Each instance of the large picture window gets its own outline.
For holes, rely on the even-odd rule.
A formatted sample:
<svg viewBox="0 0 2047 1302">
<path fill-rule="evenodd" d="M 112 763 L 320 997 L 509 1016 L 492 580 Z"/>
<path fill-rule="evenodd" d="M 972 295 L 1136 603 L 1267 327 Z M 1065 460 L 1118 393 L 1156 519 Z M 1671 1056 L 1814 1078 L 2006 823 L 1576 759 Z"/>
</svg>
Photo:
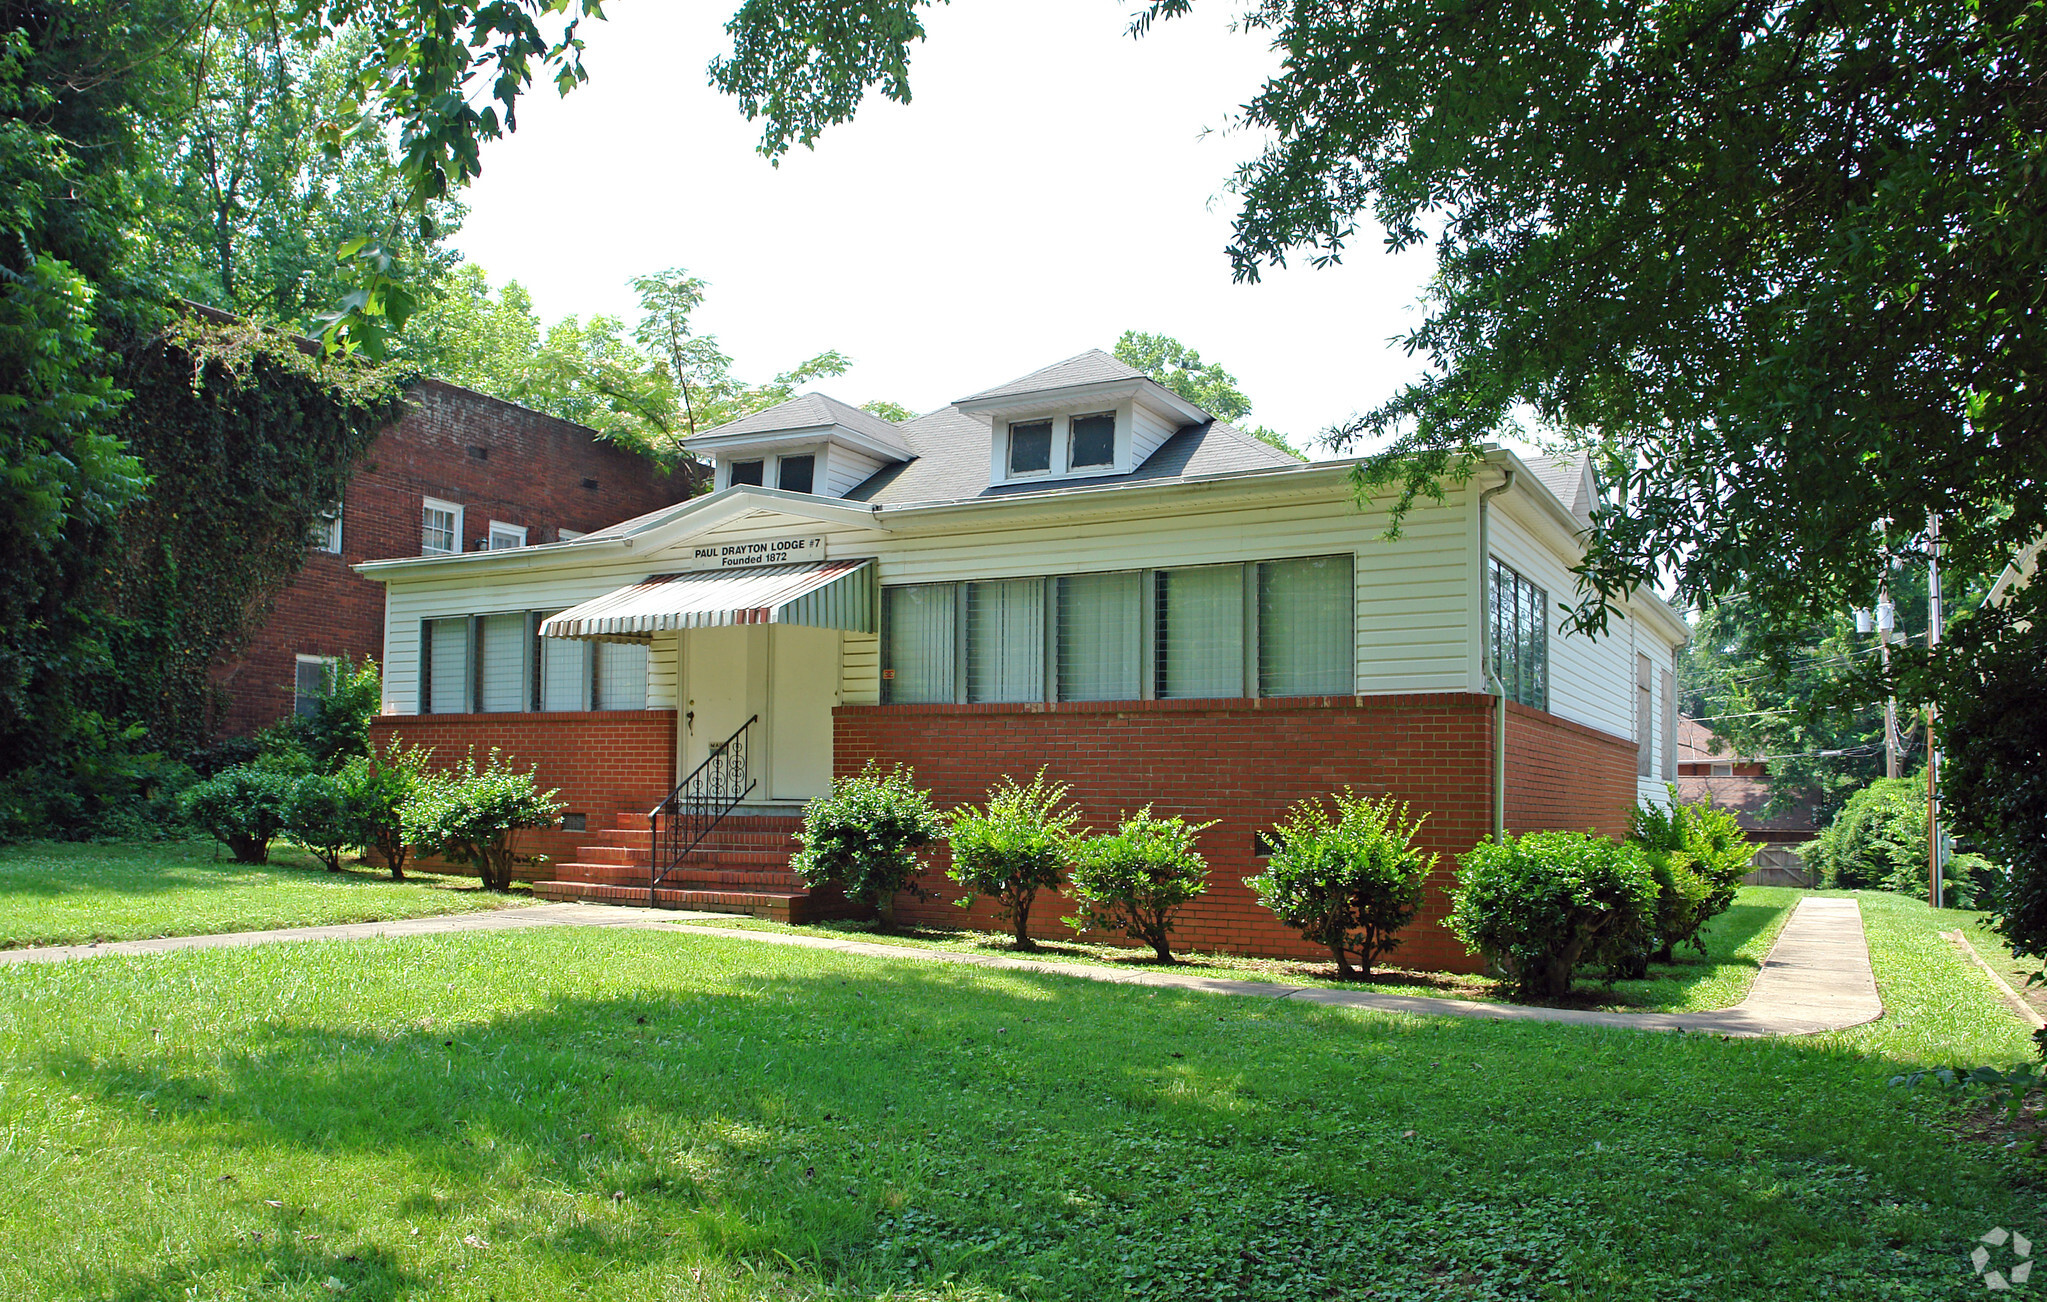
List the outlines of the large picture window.
<svg viewBox="0 0 2047 1302">
<path fill-rule="evenodd" d="M 1340 556 L 1266 562 L 1257 565 L 1258 603 L 1258 675 L 1260 696 L 1350 695 L 1354 689 L 1356 644 L 1351 557 Z"/>
<path fill-rule="evenodd" d="M 956 700 L 956 584 L 922 584 L 885 588 L 883 594 L 883 699 L 889 703 L 950 703 Z"/>
<path fill-rule="evenodd" d="M 1491 560 L 1491 652 L 1494 666 L 1508 699 L 1540 709 L 1547 709 L 1548 665 L 1547 592 L 1497 559 Z"/>
</svg>

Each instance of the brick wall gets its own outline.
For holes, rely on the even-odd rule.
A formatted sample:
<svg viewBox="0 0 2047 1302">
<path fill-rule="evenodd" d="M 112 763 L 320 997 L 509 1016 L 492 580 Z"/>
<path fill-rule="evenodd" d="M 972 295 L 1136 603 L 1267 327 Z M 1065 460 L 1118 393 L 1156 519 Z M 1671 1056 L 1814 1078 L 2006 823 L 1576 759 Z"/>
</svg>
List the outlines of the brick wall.
<svg viewBox="0 0 2047 1302">
<path fill-rule="evenodd" d="M 243 735 L 292 711 L 297 654 L 382 659 L 384 587 L 349 568 L 358 562 L 420 553 L 422 498 L 429 496 L 463 505 L 464 551 L 486 543 L 491 520 L 526 527 L 529 544 L 558 541 L 562 528 L 587 533 L 686 499 L 689 485 L 680 475 L 664 475 L 638 454 L 599 441 L 583 427 L 443 382 L 427 380 L 409 391 L 407 412 L 374 443 L 344 495 L 341 554 L 310 550 L 301 575 L 275 598 L 270 613 L 242 651 L 216 668 L 215 681 L 230 694 L 220 731 Z"/>
<path fill-rule="evenodd" d="M 1211 869 L 1209 892 L 1181 913 L 1177 944 L 1272 956 L 1327 957 L 1272 918 L 1242 881 L 1262 868 L 1253 840 L 1295 801 L 1351 786 L 1362 794 L 1389 794 L 1430 815 L 1421 840 L 1443 857 L 1421 914 L 1394 957 L 1402 966 L 1471 971 L 1477 965 L 1442 925 L 1455 856 L 1489 833 L 1492 700 L 1469 694 L 1432 695 L 1244 701 L 842 707 L 835 712 L 835 772 L 854 774 L 868 761 L 910 764 L 943 806 L 979 800 L 990 783 L 1005 772 L 1024 779 L 1044 764 L 1052 778 L 1068 783 L 1088 825 L 1106 829 L 1122 811 L 1150 804 L 1155 812 L 1217 822 L 1200 839 Z M 1559 827 L 1619 832 L 1634 798 L 1634 745 L 1517 705 L 1510 708 L 1509 829 Z M 965 911 L 951 904 L 958 890 L 943 874 L 944 850 L 922 884 L 941 893 L 936 901 L 898 900 L 901 917 L 937 923 L 999 926 L 987 900 Z M 1035 934 L 1062 935 L 1066 901 L 1042 896 L 1032 912 Z"/>
<path fill-rule="evenodd" d="M 380 748 L 394 735 L 407 744 L 433 747 L 437 767 L 460 765 L 473 748 L 480 764 L 495 745 L 519 768 L 537 766 L 539 789 L 558 788 L 570 814 L 585 814 L 587 832 L 535 829 L 521 835 L 521 852 L 571 859 L 578 845 L 592 843 L 598 831 L 611 828 L 618 812 L 648 810 L 674 787 L 677 716 L 674 710 L 454 715 L 386 715 L 372 724 L 372 743 Z M 541 871 L 538 866 L 522 868 L 518 875 L 532 881 Z"/>
</svg>

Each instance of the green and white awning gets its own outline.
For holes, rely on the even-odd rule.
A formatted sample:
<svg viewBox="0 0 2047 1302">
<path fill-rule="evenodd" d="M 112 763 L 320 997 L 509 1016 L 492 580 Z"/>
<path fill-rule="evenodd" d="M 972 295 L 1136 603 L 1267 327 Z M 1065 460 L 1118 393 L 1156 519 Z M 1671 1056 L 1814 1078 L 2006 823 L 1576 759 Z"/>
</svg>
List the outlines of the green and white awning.
<svg viewBox="0 0 2047 1302">
<path fill-rule="evenodd" d="M 542 637 L 640 640 L 659 632 L 752 624 L 788 624 L 867 633 L 875 632 L 876 579 L 872 559 L 854 559 L 656 575 L 582 603 L 545 620 L 539 630 Z"/>
</svg>

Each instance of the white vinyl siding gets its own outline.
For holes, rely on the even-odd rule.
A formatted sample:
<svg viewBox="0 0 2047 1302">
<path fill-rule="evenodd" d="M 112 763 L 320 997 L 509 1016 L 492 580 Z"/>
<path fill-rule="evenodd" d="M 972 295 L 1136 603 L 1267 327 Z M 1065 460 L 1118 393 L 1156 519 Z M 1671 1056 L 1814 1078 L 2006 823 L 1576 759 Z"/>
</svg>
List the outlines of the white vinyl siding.
<svg viewBox="0 0 2047 1302">
<path fill-rule="evenodd" d="M 1177 433 L 1180 427 L 1176 418 L 1167 417 L 1150 409 L 1140 402 L 1129 407 L 1131 420 L 1130 443 L 1131 467 L 1140 465 L 1167 440 Z"/>
<path fill-rule="evenodd" d="M 541 638 L 541 708 L 546 711 L 580 711 L 590 708 L 593 682 L 591 643 L 579 639 Z"/>
<path fill-rule="evenodd" d="M 839 444 L 834 444 L 826 450 L 822 478 L 822 494 L 835 498 L 841 498 L 871 477 L 888 463 L 870 455 Z"/>
<path fill-rule="evenodd" d="M 1229 565 L 1158 571 L 1155 577 L 1156 602 L 1155 629 L 1155 695 L 1162 699 L 1207 699 L 1238 698 L 1245 695 L 1243 566 Z"/>
<path fill-rule="evenodd" d="M 430 708 L 433 713 L 469 713 L 471 620 L 464 616 L 432 620 L 429 626 L 430 650 Z"/>
<path fill-rule="evenodd" d="M 950 703 L 956 699 L 956 586 L 949 584 L 899 586 L 883 590 L 885 638 L 882 699 L 890 703 Z"/>
<path fill-rule="evenodd" d="M 1355 685 L 1355 630 L 1351 557 L 1337 556 L 1260 563 L 1258 567 L 1258 667 L 1260 697 L 1351 695 Z"/>
<path fill-rule="evenodd" d="M 638 642 L 623 643 L 603 642 L 594 644 L 598 663 L 598 710 L 642 710 L 647 704 L 649 647 Z"/>
<path fill-rule="evenodd" d="M 1042 581 L 1036 578 L 967 584 L 967 700 L 971 702 L 1020 702 L 1044 699 L 1044 591 Z"/>
<path fill-rule="evenodd" d="M 880 639 L 876 634 L 848 633 L 842 635 L 840 703 L 848 705 L 876 705 L 882 703 L 881 688 Z"/>
<path fill-rule="evenodd" d="M 481 660 L 479 679 L 479 712 L 518 712 L 529 708 L 530 691 L 528 617 L 523 612 L 485 616 L 479 621 Z"/>
<path fill-rule="evenodd" d="M 1057 700 L 1135 700 L 1141 695 L 1144 657 L 1141 576 L 1135 572 L 1060 577 L 1055 580 L 1057 595 Z"/>
</svg>

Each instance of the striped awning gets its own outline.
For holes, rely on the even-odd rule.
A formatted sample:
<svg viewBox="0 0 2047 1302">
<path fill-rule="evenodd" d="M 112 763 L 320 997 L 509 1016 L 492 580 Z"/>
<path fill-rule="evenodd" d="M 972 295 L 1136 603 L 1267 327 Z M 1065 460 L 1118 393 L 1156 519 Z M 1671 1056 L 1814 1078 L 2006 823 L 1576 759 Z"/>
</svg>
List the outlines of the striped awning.
<svg viewBox="0 0 2047 1302">
<path fill-rule="evenodd" d="M 751 624 L 789 624 L 870 633 L 875 631 L 875 579 L 872 559 L 843 560 L 657 575 L 582 603 L 544 620 L 539 630 L 542 637 L 639 640 L 663 631 Z"/>
</svg>

